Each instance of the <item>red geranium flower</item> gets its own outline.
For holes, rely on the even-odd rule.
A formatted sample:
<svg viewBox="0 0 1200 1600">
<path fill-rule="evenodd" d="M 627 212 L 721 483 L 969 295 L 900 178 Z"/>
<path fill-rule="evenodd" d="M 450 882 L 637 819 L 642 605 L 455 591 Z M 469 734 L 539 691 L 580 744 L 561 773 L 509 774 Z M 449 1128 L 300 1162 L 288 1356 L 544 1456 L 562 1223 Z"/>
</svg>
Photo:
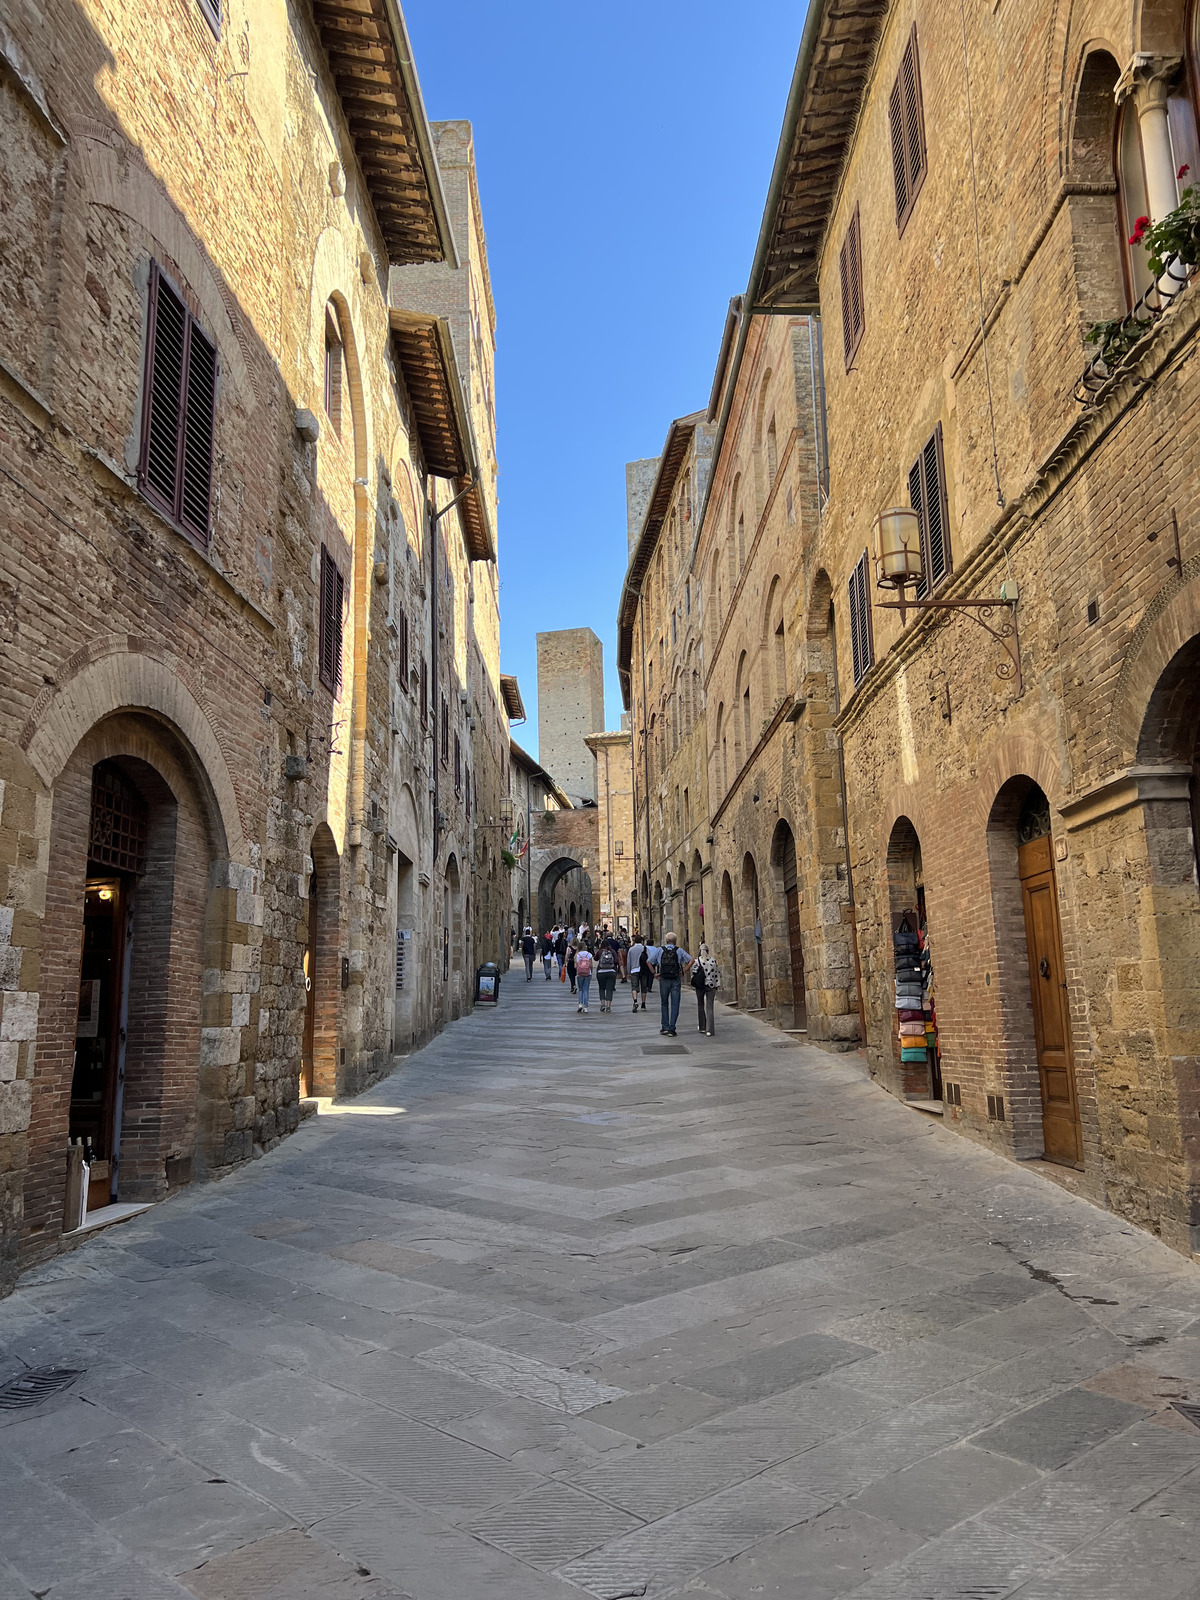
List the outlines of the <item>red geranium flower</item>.
<svg viewBox="0 0 1200 1600">
<path fill-rule="evenodd" d="M 1191 167 L 1186 163 L 1181 165 L 1177 173 L 1177 180 L 1182 180 L 1189 171 Z"/>
<path fill-rule="evenodd" d="M 1129 239 L 1130 245 L 1136 245 L 1141 243 L 1147 231 L 1151 225 L 1151 219 L 1147 216 L 1141 216 L 1135 220 L 1134 230 Z"/>
</svg>

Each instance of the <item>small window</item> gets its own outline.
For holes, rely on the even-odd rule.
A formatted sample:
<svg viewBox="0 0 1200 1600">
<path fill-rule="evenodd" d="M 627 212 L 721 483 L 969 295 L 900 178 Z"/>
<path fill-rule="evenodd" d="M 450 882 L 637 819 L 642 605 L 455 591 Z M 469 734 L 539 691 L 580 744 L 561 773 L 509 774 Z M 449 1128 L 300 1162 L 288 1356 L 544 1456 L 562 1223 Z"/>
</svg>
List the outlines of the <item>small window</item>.
<svg viewBox="0 0 1200 1600">
<path fill-rule="evenodd" d="M 919 599 L 935 588 L 952 569 L 947 498 L 941 425 L 939 424 L 909 471 L 909 502 L 918 515 L 921 534 L 923 576 L 916 593 Z"/>
<path fill-rule="evenodd" d="M 419 680 L 420 720 L 422 729 L 427 729 L 429 717 L 429 694 L 428 671 L 426 659 L 423 655 L 420 661 Z"/>
<path fill-rule="evenodd" d="M 335 696 L 341 691 L 342 675 L 343 614 L 345 589 L 344 578 L 325 546 L 321 546 L 321 561 L 319 628 L 319 677 L 322 684 Z"/>
<path fill-rule="evenodd" d="M 327 305 L 325 316 L 325 358 L 323 403 L 328 418 L 336 434 L 341 438 L 344 355 L 339 327 L 332 305 Z"/>
<path fill-rule="evenodd" d="M 916 29 L 914 24 L 889 99 L 889 115 L 898 231 L 902 233 L 922 186 L 927 165 Z"/>
<path fill-rule="evenodd" d="M 766 444 L 767 452 L 768 488 L 773 487 L 778 471 L 778 456 L 777 433 L 775 417 L 772 416 L 768 427 Z"/>
<path fill-rule="evenodd" d="M 205 336 L 155 262 L 151 271 L 141 453 L 138 474 L 139 486 L 147 499 L 203 545 L 208 544 L 218 362 L 214 344 Z"/>
<path fill-rule="evenodd" d="M 449 715 L 448 704 L 443 694 L 440 703 L 441 762 L 445 766 L 449 765 Z"/>
<path fill-rule="evenodd" d="M 398 609 L 397 622 L 398 644 L 398 676 L 401 689 L 406 694 L 410 692 L 409 677 L 410 668 L 409 647 L 409 623 L 405 609 L 401 605 Z"/>
<path fill-rule="evenodd" d="M 857 687 L 874 662 L 870 615 L 868 552 L 864 551 L 853 571 L 849 583 L 849 605 L 851 632 L 853 677 Z"/>
<path fill-rule="evenodd" d="M 460 736 L 456 733 L 454 737 L 454 777 L 455 793 L 462 795 L 463 779 L 463 774 Z"/>
<path fill-rule="evenodd" d="M 861 341 L 865 324 L 862 271 L 860 212 L 857 204 L 841 248 L 840 257 L 840 278 L 845 368 L 849 371 Z"/>
</svg>

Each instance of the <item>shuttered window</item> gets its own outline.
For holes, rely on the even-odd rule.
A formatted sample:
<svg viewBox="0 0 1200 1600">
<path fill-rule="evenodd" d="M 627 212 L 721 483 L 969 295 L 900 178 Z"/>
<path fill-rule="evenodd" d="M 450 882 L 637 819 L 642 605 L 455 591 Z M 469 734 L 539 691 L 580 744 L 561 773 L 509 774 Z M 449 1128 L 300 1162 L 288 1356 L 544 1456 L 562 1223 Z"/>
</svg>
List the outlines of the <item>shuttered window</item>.
<svg viewBox="0 0 1200 1600">
<path fill-rule="evenodd" d="M 455 793 L 462 794 L 462 767 L 461 744 L 459 734 L 454 735 L 454 777 Z"/>
<path fill-rule="evenodd" d="M 155 262 L 151 271 L 142 439 L 138 481 L 144 496 L 204 546 L 208 544 L 214 435 L 217 364 L 215 345 L 205 336 Z"/>
<path fill-rule="evenodd" d="M 952 568 L 942 431 L 940 423 L 909 470 L 909 502 L 918 515 L 921 533 L 923 577 L 916 591 L 917 598 L 922 598 L 939 584 Z"/>
<path fill-rule="evenodd" d="M 222 0 L 198 0 L 200 9 L 217 37 L 220 38 Z"/>
<path fill-rule="evenodd" d="M 440 727 L 441 749 L 441 761 L 444 766 L 449 765 L 449 716 L 448 705 L 444 695 L 440 702 Z"/>
<path fill-rule="evenodd" d="M 857 204 L 841 248 L 840 257 L 840 278 L 845 366 L 849 371 L 862 337 L 865 324 L 865 314 L 863 294 L 860 215 Z"/>
<path fill-rule="evenodd" d="M 426 658 L 422 656 L 420 662 L 419 678 L 420 718 L 422 729 L 428 728 L 429 710 L 429 695 L 428 672 Z"/>
<path fill-rule="evenodd" d="M 339 328 L 332 306 L 327 304 L 325 315 L 325 361 L 323 402 L 326 413 L 336 434 L 340 437 L 342 425 L 342 404 L 344 363 L 342 342 Z"/>
<path fill-rule="evenodd" d="M 870 581 L 868 556 L 865 550 L 852 572 L 848 588 L 851 636 L 853 677 L 856 687 L 874 663 L 870 615 L 869 585 Z"/>
<path fill-rule="evenodd" d="M 922 185 L 927 166 L 916 30 L 913 26 L 889 100 L 889 116 L 898 231 L 902 233 Z"/>
<path fill-rule="evenodd" d="M 342 680 L 342 653 L 345 579 L 326 548 L 321 546 L 321 563 L 319 626 L 319 677 L 322 684 L 335 696 L 340 692 Z"/>
<path fill-rule="evenodd" d="M 398 647 L 398 676 L 401 689 L 407 695 L 410 691 L 409 675 L 410 671 L 409 623 L 405 608 L 401 606 L 398 610 L 397 621 Z"/>
</svg>

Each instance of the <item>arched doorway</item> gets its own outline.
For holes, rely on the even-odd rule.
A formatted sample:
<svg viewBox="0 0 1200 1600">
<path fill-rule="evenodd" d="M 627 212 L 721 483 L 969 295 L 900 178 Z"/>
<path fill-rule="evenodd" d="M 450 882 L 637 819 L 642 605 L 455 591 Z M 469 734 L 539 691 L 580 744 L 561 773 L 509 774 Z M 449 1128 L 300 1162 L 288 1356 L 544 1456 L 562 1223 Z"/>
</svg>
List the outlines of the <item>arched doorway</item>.
<svg viewBox="0 0 1200 1600">
<path fill-rule="evenodd" d="M 728 951 L 728 970 L 731 976 L 732 1000 L 735 1005 L 740 1005 L 740 991 L 738 961 L 738 950 L 733 890 L 730 874 L 726 872 L 722 876 L 721 899 L 721 915 Z"/>
<path fill-rule="evenodd" d="M 443 1013 L 445 1020 L 457 1020 L 461 1013 L 463 1004 L 464 934 L 461 877 L 456 856 L 451 852 L 446 861 L 443 898 L 442 970 L 444 993 Z"/>
<path fill-rule="evenodd" d="M 538 924 L 534 934 L 543 934 L 556 925 L 568 923 L 576 927 L 580 920 L 587 919 L 590 907 L 584 887 L 587 882 L 580 860 L 564 855 L 552 861 L 543 868 L 538 885 Z"/>
<path fill-rule="evenodd" d="M 304 953 L 305 1013 L 301 1068 L 301 1093 L 331 1098 L 339 1091 L 340 1048 L 340 864 L 335 841 L 327 823 L 322 822 L 314 832 L 310 847 L 311 862 L 307 914 L 307 939 Z"/>
<path fill-rule="evenodd" d="M 1042 1104 L 1043 1135 L 1047 1159 L 1076 1164 L 1082 1161 L 1082 1139 L 1072 1052 L 1068 998 L 1052 844 L 1049 800 L 1038 786 L 1032 783 L 1024 798 L 1017 821 L 1018 869 L 1021 884 L 1029 978 Z"/>
<path fill-rule="evenodd" d="M 798 1031 L 807 1031 L 808 1020 L 805 967 L 801 933 L 800 906 L 796 852 L 794 836 L 787 822 L 781 819 L 777 825 L 772 843 L 772 862 L 784 900 L 790 975 L 792 1028 Z"/>
<path fill-rule="evenodd" d="M 754 1007 L 749 1009 L 764 1009 L 766 1005 L 766 988 L 761 913 L 757 867 L 752 854 L 748 851 L 743 858 L 742 883 L 744 903 L 750 918 L 749 930 L 754 950 L 754 965 L 751 971 L 757 986 Z"/>
<path fill-rule="evenodd" d="M 897 1028 L 892 1037 L 904 1093 L 908 1098 L 941 1100 L 943 1095 L 940 1052 L 933 987 L 933 950 L 928 922 L 922 852 L 919 838 L 910 818 L 899 817 L 892 828 L 887 851 L 887 874 Z"/>
</svg>

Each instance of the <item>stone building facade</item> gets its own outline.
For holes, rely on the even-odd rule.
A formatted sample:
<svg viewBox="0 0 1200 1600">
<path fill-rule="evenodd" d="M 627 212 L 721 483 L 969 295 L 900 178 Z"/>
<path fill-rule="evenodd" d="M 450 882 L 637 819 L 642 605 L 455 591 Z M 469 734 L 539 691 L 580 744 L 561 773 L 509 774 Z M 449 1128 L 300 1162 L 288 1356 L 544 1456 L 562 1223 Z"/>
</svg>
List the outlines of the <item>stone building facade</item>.
<svg viewBox="0 0 1200 1600">
<path fill-rule="evenodd" d="M 894 1092 L 942 1113 L 948 1125 L 1116 1210 L 1185 1252 L 1200 1249 L 1200 925 L 1196 841 L 1200 560 L 1193 436 L 1200 385 L 1196 338 L 1200 309 L 1186 268 L 1155 286 L 1141 246 L 1126 243 L 1137 217 L 1168 215 L 1196 170 L 1197 12 L 1192 4 L 1091 0 L 1065 10 L 1041 0 L 968 10 L 965 31 L 924 0 L 845 7 L 819 0 L 809 10 L 769 202 L 729 361 L 741 366 L 823 311 L 829 481 L 810 538 L 798 527 L 789 614 L 800 648 L 810 819 L 798 857 L 847 826 L 870 1071 Z M 879 578 L 876 514 L 895 506 L 911 512 L 922 559 L 921 608 L 901 616 Z M 847 887 L 827 878 L 830 915 L 809 916 L 810 939 L 843 938 Z M 701 561 L 729 531 L 715 475 L 697 552 Z M 841 743 L 849 810 L 814 763 Z M 710 684 L 737 700 L 737 656 L 719 647 Z M 736 388 L 721 403 L 722 451 L 737 423 Z M 1101 361 L 1085 336 L 1096 322 L 1110 325 Z M 751 736 L 764 717 L 752 692 Z M 823 958 L 806 943 L 805 972 Z"/>
<path fill-rule="evenodd" d="M 652 475 L 644 462 L 631 463 L 626 471 L 630 529 L 641 512 L 618 612 L 618 669 L 623 698 L 632 715 L 633 863 L 637 897 L 633 925 L 658 939 L 674 930 L 688 949 L 694 950 L 712 924 L 709 776 L 704 720 L 704 682 L 707 658 L 703 628 L 706 599 L 690 565 L 696 522 L 711 473 L 713 433 L 702 412 L 673 421 Z"/>
<path fill-rule="evenodd" d="M 302 1094 L 353 1093 L 471 1000 L 470 966 L 502 934 L 507 891 L 478 825 L 499 808 L 507 750 L 496 676 L 494 447 L 461 380 L 490 370 L 490 328 L 459 361 L 450 317 L 403 288 L 403 272 L 421 263 L 478 291 L 487 274 L 481 239 L 447 200 L 398 8 L 361 18 L 371 60 L 346 47 L 346 10 L 335 0 L 145 6 L 15 0 L 0 29 L 3 362 L 0 366 L 0 606 L 6 642 L 0 666 L 0 1291 L 72 1230 L 65 1204 L 69 1141 L 92 1141 L 92 1202 L 147 1202 L 270 1147 L 298 1124 Z M 476 862 L 485 860 L 488 932 L 479 929 Z M 384 116 L 363 117 L 364 71 Z"/>
<path fill-rule="evenodd" d="M 575 905 L 578 919 L 585 904 L 591 916 L 591 883 L 582 864 L 595 837 L 595 811 L 590 809 L 568 818 L 561 814 L 576 811 L 569 796 L 550 774 L 514 740 L 510 740 L 511 757 L 509 771 L 511 829 L 510 852 L 516 861 L 511 873 L 511 931 L 515 936 L 531 925 L 535 934 L 543 933 L 559 921 L 566 921 L 571 905 Z"/>
<path fill-rule="evenodd" d="M 632 735 L 627 731 L 619 730 L 589 736 L 586 742 L 596 758 L 597 776 L 596 838 L 594 880 L 598 880 L 598 904 L 593 908 L 596 926 L 608 925 L 615 930 L 632 931 L 636 880 L 633 855 L 633 810 Z"/>
</svg>

